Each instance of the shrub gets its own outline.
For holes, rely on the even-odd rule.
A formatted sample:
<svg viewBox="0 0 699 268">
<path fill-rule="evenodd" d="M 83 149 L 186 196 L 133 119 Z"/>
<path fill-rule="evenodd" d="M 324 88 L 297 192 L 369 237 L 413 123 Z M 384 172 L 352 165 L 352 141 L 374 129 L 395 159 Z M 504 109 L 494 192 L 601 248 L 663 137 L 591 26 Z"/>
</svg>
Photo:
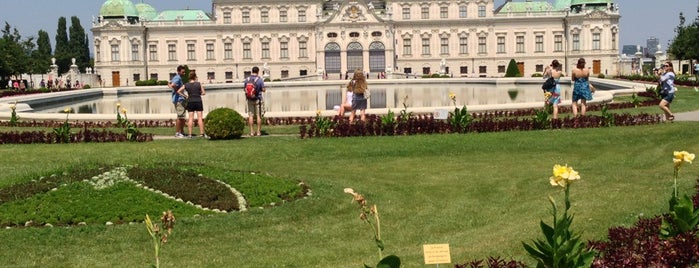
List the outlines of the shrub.
<svg viewBox="0 0 699 268">
<path fill-rule="evenodd" d="M 156 85 L 168 85 L 169 82 L 166 80 L 160 80 L 155 83 L 157 84 L 154 84 L 154 85 L 158 84 Z"/>
<path fill-rule="evenodd" d="M 520 73 L 520 72 L 516 62 L 514 59 L 511 59 L 508 65 L 506 72 L 505 77 L 521 77 L 524 75 Z"/>
<path fill-rule="evenodd" d="M 603 79 L 606 77 L 604 74 L 600 73 L 599 75 L 598 73 L 598 78 Z"/>
<path fill-rule="evenodd" d="M 83 87 L 83 89 L 89 89 L 92 87 L 88 84 L 85 84 Z"/>
<path fill-rule="evenodd" d="M 431 78 L 439 78 L 442 76 L 438 73 L 435 73 L 431 75 Z"/>
<path fill-rule="evenodd" d="M 208 113 L 204 121 L 205 133 L 212 139 L 236 139 L 242 136 L 245 124 L 243 117 L 237 112 L 229 108 L 217 108 Z"/>
<path fill-rule="evenodd" d="M 543 74 L 541 73 L 534 73 L 530 76 L 533 77 L 543 77 Z"/>
</svg>

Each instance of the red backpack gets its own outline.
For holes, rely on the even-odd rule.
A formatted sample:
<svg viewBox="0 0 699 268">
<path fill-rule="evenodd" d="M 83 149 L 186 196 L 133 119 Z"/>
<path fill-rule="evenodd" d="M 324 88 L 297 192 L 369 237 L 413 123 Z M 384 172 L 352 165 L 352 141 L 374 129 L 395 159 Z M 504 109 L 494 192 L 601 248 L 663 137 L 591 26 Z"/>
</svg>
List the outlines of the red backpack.
<svg viewBox="0 0 699 268">
<path fill-rule="evenodd" d="M 245 84 L 245 89 L 244 87 L 245 95 L 247 100 L 255 100 L 258 98 L 257 94 L 256 83 L 259 78 L 260 77 L 255 77 L 255 79 L 253 80 L 249 78 Z"/>
</svg>

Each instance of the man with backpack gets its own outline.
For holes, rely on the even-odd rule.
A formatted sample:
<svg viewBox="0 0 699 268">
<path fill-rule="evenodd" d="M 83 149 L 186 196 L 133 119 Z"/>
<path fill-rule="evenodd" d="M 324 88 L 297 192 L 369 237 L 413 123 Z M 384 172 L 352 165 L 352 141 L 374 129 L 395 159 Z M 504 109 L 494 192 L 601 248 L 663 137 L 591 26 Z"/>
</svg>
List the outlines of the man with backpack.
<svg viewBox="0 0 699 268">
<path fill-rule="evenodd" d="M 176 132 L 175 137 L 180 138 L 184 138 L 183 130 L 185 121 L 186 111 L 183 103 L 185 99 L 184 95 L 177 93 L 180 88 L 184 86 L 183 81 L 181 77 L 185 74 L 185 66 L 179 65 L 176 70 L 177 72 L 168 85 L 172 90 L 172 103 L 174 104 L 177 116 L 176 123 Z"/>
<path fill-rule="evenodd" d="M 248 124 L 250 131 L 250 136 L 261 136 L 261 127 L 262 121 L 261 114 L 263 102 L 262 93 L 266 91 L 263 78 L 259 76 L 259 68 L 256 66 L 252 68 L 252 74 L 244 80 L 244 90 L 247 101 Z M 257 125 L 256 132 L 253 127 L 253 121 L 256 116 Z"/>
</svg>

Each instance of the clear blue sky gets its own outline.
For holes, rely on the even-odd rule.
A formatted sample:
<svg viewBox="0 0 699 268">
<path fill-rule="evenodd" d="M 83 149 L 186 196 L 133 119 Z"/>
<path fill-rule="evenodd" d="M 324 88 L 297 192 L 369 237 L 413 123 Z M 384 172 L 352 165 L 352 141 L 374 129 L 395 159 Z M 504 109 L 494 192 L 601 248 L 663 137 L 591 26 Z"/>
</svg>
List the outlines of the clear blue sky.
<svg viewBox="0 0 699 268">
<path fill-rule="evenodd" d="M 679 23 L 679 13 L 683 11 L 689 22 L 697 17 L 697 8 L 699 0 L 614 0 L 619 4 L 622 17 L 620 24 L 620 45 L 638 45 L 645 46 L 647 37 L 657 37 L 665 51 L 668 43 L 674 36 L 674 29 Z M 82 25 L 90 35 L 91 22 L 93 16 L 97 17 L 101 6 L 106 0 L 0 0 L 2 4 L 0 16 L 0 23 L 8 22 L 11 26 L 17 28 L 23 37 L 37 36 L 38 30 L 45 29 L 54 43 L 58 17 L 63 16 L 67 18 L 70 27 L 70 16 L 79 16 Z M 154 7 L 159 11 L 171 9 L 200 9 L 211 13 L 211 0 L 142 0 Z M 495 0 L 496 7 L 501 5 L 505 0 Z M 135 3 L 141 2 L 141 0 L 131 0 Z"/>
</svg>

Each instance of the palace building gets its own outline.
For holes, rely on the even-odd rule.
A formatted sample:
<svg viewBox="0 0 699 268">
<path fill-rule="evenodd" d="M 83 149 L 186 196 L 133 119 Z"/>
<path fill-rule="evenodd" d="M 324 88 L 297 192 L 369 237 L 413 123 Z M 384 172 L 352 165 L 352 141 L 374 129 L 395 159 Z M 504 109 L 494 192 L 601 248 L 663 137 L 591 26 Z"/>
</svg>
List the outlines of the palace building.
<svg viewBox="0 0 699 268">
<path fill-rule="evenodd" d="M 99 74 L 105 86 L 133 85 L 134 81 L 153 79 L 168 81 L 180 64 L 196 70 L 201 80 L 206 83 L 233 83 L 249 75 L 252 67 L 257 65 L 272 80 L 294 80 L 343 79 L 346 73 L 361 69 L 374 78 L 382 74 L 389 78 L 439 73 L 455 77 L 503 77 L 510 60 L 514 59 L 524 76 L 540 73 L 554 59 L 559 59 L 568 75 L 579 57 L 585 58 L 594 74 L 616 74 L 619 64 L 619 8 L 612 0 L 602 0 L 508 1 L 497 7 L 493 0 L 396 0 L 318 0 L 312 1 L 290 0 L 212 0 L 212 10 L 170 10 L 158 11 L 146 3 L 135 4 L 129 0 L 107 0 L 101 7 L 99 15 L 93 22 L 95 72 Z"/>
</svg>

